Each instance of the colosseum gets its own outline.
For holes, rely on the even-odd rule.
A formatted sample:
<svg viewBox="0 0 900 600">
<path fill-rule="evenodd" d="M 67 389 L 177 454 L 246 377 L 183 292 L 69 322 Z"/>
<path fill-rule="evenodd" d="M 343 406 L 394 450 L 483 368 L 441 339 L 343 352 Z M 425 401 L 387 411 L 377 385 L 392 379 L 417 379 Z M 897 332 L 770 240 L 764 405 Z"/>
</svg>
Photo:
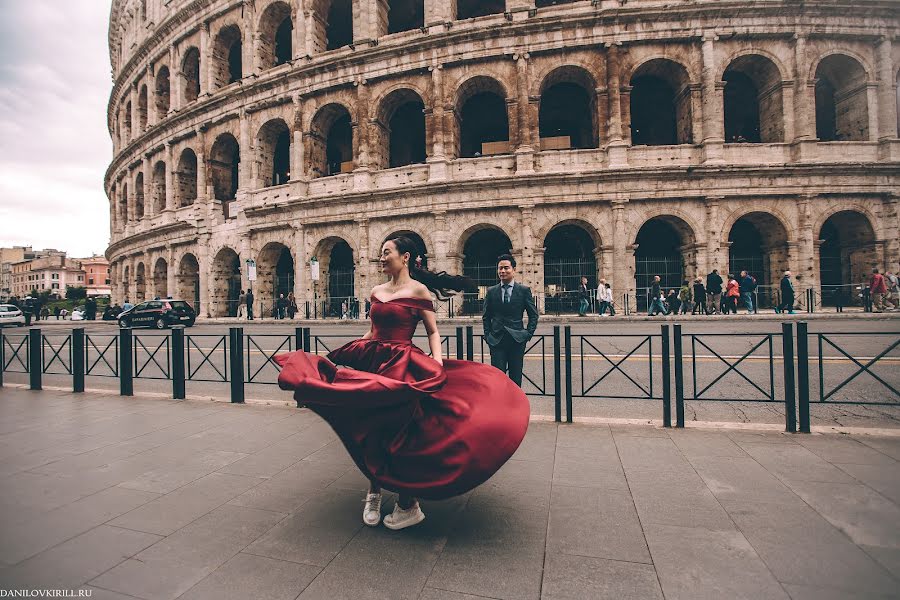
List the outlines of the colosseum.
<svg viewBox="0 0 900 600">
<path fill-rule="evenodd" d="M 510 250 L 543 311 L 558 310 L 581 276 L 610 281 L 618 300 L 641 304 L 649 278 L 658 273 L 667 287 L 710 271 L 749 270 L 767 291 L 789 267 L 800 290 L 812 288 L 822 297 L 865 279 L 873 267 L 897 272 L 900 257 L 898 99 L 900 13 L 894 0 L 367 0 L 113 0 L 108 35 L 114 83 L 107 111 L 115 155 L 105 177 L 111 220 L 110 259 L 115 302 L 173 295 L 194 301 L 204 317 L 232 315 L 239 290 L 253 287 L 259 312 L 269 315 L 274 298 L 292 291 L 310 316 L 334 315 L 347 302 L 362 302 L 381 277 L 377 262 L 382 242 L 397 231 L 411 235 L 428 267 L 470 275 L 481 287 L 495 283 L 497 254 Z M 457 314 L 478 311 L 478 294 L 443 309 Z"/>
</svg>

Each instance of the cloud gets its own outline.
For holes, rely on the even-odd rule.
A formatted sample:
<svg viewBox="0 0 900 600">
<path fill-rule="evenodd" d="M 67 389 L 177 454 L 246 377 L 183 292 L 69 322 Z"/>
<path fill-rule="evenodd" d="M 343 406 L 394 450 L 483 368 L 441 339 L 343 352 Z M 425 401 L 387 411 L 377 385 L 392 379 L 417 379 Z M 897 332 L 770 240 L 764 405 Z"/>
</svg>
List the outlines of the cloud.
<svg viewBox="0 0 900 600">
<path fill-rule="evenodd" d="M 109 243 L 109 205 L 103 187 L 103 176 L 111 158 L 112 147 L 107 128 L 106 113 L 111 82 L 107 37 L 110 0 L 28 0 L 0 0 L 5 16 L 0 22 L 0 149 L 0 245 L 31 245 L 37 248 L 51 247 L 68 251 L 71 257 L 103 252 Z"/>
</svg>

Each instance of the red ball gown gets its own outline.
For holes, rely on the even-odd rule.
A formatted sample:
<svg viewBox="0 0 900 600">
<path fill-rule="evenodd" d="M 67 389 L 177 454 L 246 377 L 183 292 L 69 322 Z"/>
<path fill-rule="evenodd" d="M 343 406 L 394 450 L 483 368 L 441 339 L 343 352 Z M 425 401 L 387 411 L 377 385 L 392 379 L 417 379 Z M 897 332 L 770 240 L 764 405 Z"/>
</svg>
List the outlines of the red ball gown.
<svg viewBox="0 0 900 600">
<path fill-rule="evenodd" d="M 442 499 L 465 493 L 488 479 L 512 456 L 525 436 L 531 410 L 526 394 L 501 371 L 487 364 L 446 359 L 441 366 L 410 341 L 420 319 L 419 310 L 434 310 L 431 300 L 404 298 L 383 302 L 372 296 L 371 315 L 373 338 L 354 340 L 322 357 L 301 351 L 280 355 L 274 358 L 282 368 L 278 381 L 282 389 L 293 390 L 297 404 L 307 406 L 330 424 L 363 474 L 386 489 L 426 499 Z"/>
</svg>

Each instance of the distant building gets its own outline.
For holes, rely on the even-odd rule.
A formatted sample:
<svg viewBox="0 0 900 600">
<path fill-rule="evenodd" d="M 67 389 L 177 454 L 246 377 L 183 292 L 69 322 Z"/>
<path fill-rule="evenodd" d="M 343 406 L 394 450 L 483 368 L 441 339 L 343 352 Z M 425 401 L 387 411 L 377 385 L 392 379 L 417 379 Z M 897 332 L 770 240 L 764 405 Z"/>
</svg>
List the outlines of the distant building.
<svg viewBox="0 0 900 600">
<path fill-rule="evenodd" d="M 99 255 L 87 258 L 75 259 L 80 264 L 85 276 L 84 284 L 87 289 L 87 296 L 108 296 L 111 292 L 109 272 L 109 262 L 104 256 Z"/>
<path fill-rule="evenodd" d="M 7 248 L 0 248 L 0 299 L 8 299 L 12 295 L 12 284 L 11 267 L 13 263 L 17 263 L 35 258 L 35 254 L 30 246 L 16 246 Z"/>
</svg>

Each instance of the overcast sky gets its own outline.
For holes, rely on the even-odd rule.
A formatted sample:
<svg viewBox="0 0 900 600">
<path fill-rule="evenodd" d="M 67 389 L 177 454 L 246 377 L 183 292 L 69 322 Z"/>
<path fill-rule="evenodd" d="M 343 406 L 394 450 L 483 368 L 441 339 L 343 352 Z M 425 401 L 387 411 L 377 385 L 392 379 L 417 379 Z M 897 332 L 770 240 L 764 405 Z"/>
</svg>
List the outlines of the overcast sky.
<svg viewBox="0 0 900 600">
<path fill-rule="evenodd" d="M 110 0 L 0 0 L 0 189 L 0 246 L 31 245 L 36 249 L 53 248 L 67 251 L 72 258 L 105 252 L 109 239 L 109 211 L 102 180 L 111 158 L 112 147 L 106 124 L 106 110 L 111 81 L 107 36 Z"/>
</svg>

